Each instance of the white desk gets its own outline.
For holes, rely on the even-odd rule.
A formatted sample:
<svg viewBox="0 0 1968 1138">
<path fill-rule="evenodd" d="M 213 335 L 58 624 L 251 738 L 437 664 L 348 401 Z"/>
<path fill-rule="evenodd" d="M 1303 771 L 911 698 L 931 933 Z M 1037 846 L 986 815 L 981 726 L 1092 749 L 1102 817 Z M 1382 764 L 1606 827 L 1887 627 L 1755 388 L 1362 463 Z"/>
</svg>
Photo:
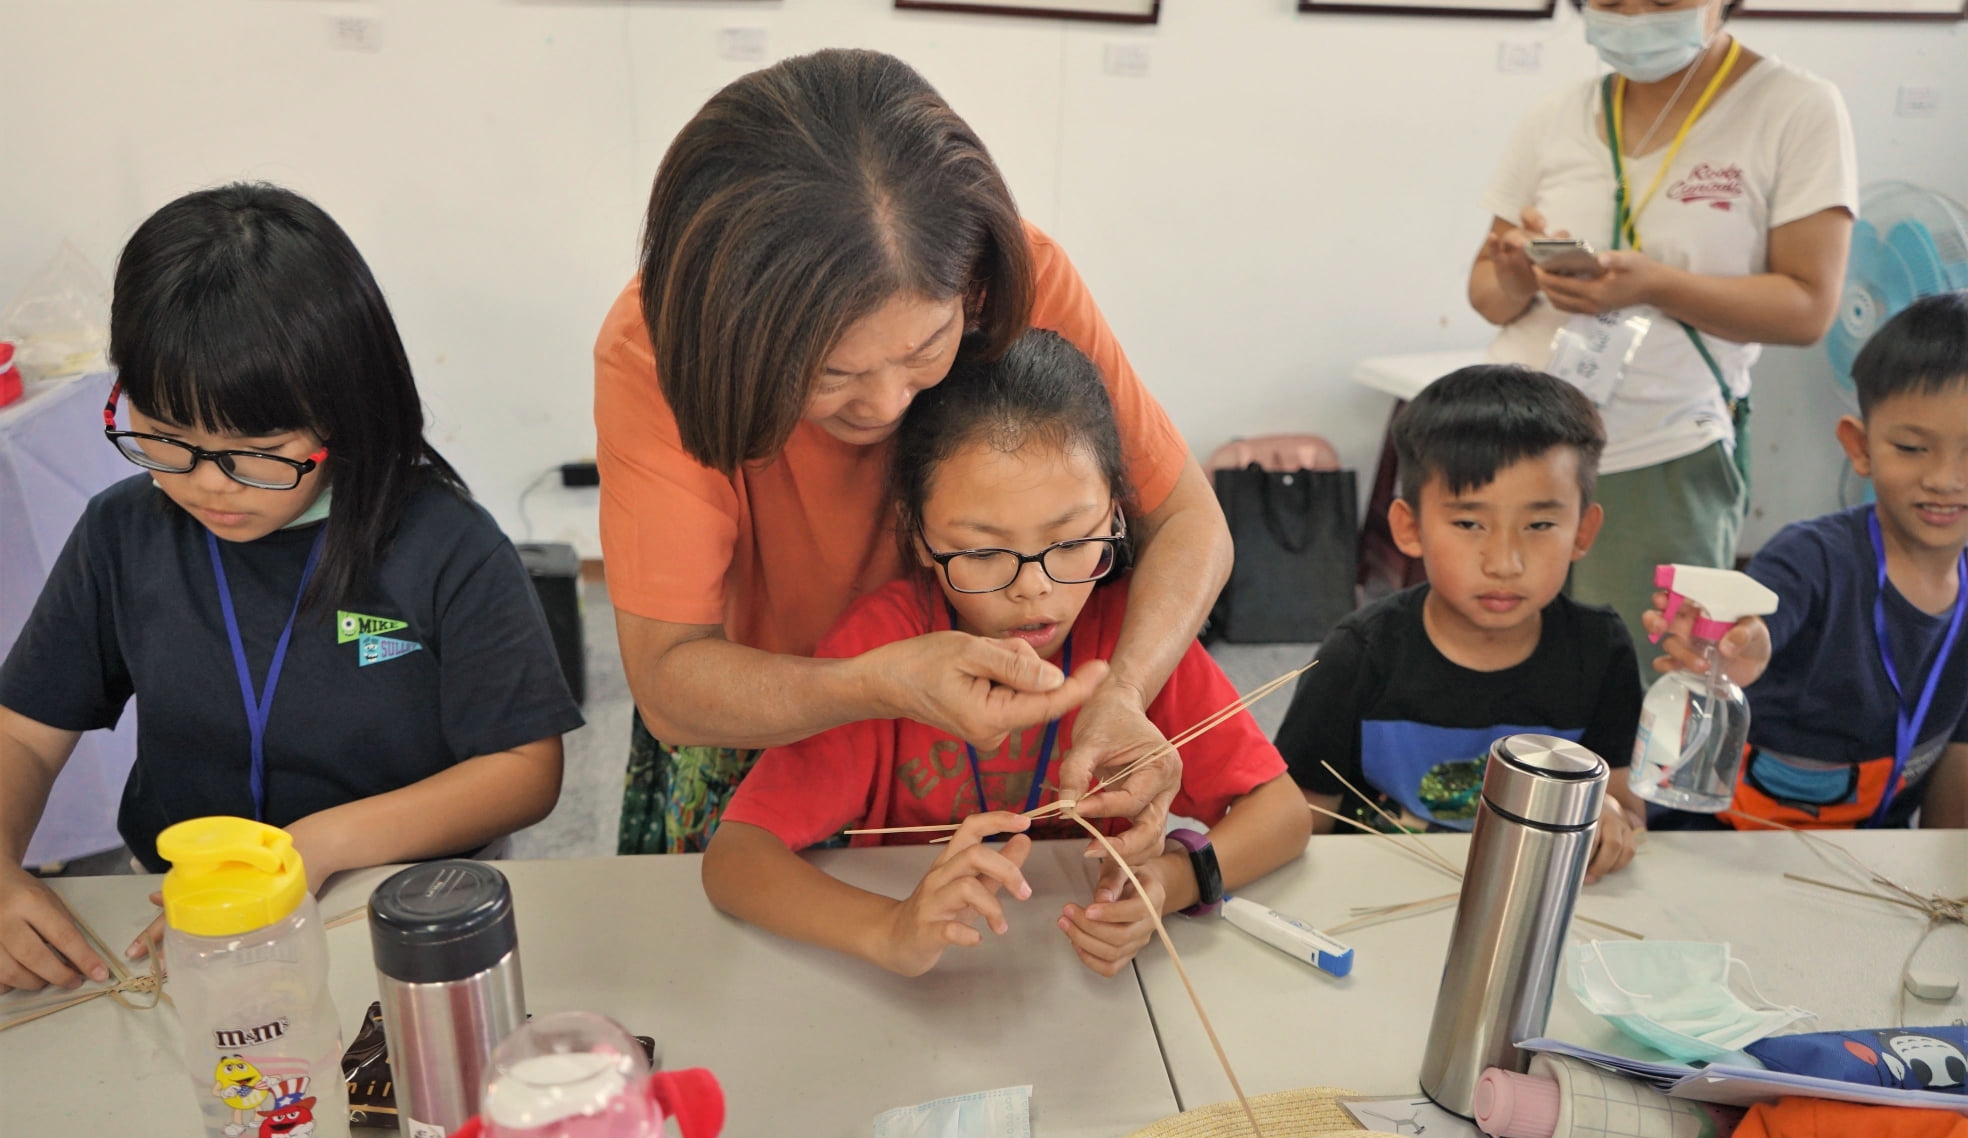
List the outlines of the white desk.
<svg viewBox="0 0 1968 1138">
<path fill-rule="evenodd" d="M 1411 400 L 1436 379 L 1464 367 L 1484 363 L 1487 357 L 1487 348 L 1480 347 L 1367 358 L 1356 364 L 1351 376 L 1354 382 L 1389 394 L 1401 401 Z"/>
<path fill-rule="evenodd" d="M 1080 965 L 1052 923 L 1061 903 L 1088 895 L 1080 841 L 1042 843 L 1025 869 L 1036 896 L 1011 912 L 1012 932 L 975 950 L 954 950 L 926 977 L 908 981 L 835 954 L 776 938 L 715 913 L 703 896 L 696 855 L 499 863 L 513 885 L 529 1011 L 597 1010 L 659 1040 L 666 1068 L 705 1066 L 716 1072 L 728 1093 L 731 1138 L 784 1134 L 813 1138 L 864 1137 L 880 1110 L 959 1093 L 1030 1083 L 1037 1134 L 1120 1136 L 1176 1111 L 1175 1102 L 1139 986 L 1131 972 L 1103 981 Z M 175 1012 L 132 1012 L 103 999 L 0 1034 L 0 1135 L 89 1134 L 198 1135 L 198 1118 L 179 1054 Z M 54 881 L 66 899 L 119 951 L 148 920 L 155 877 L 118 877 Z M 333 997 L 348 1039 L 377 992 L 365 921 L 330 931 Z M 848 881 L 899 895 L 914 885 L 935 849 L 907 847 L 816 854 L 817 861 Z M 360 906 L 386 869 L 346 875 L 326 889 L 321 908 L 329 916 Z"/>
<path fill-rule="evenodd" d="M 1729 942 L 1767 999 L 1816 1011 L 1819 1030 L 1883 1027 L 1895 1023 L 1899 969 L 1925 922 L 1911 910 L 1784 880 L 1785 871 L 1849 886 L 1859 883 L 1790 834 L 1654 834 L 1628 868 L 1583 891 L 1577 911 L 1659 939 Z M 1414 1093 L 1453 918 L 1452 908 L 1339 934 L 1356 952 L 1353 974 L 1339 981 L 1286 957 L 1220 921 L 1170 921 L 1170 930 L 1248 1095 L 1327 1083 L 1375 1094 Z M 1243 891 L 1246 896 L 1322 928 L 1349 920 L 1351 908 L 1426 899 L 1457 890 L 1453 880 L 1365 835 L 1316 836 L 1305 858 Z M 1232 1096 L 1166 954 L 1150 949 L 1137 962 L 1181 1104 L 1187 1110 Z M 1968 893 L 1968 831 L 1835 834 L 1831 839 L 1913 889 Z M 1636 1057 L 1646 1053 L 1580 1005 L 1561 976 L 1548 1035 Z M 1968 980 L 1968 931 L 1943 926 L 1921 951 L 1920 964 Z M 1949 1023 L 1968 1014 L 1968 1002 L 1959 996 L 1947 1005 L 1908 1000 L 1909 1022 Z M 1467 837 L 1448 835 L 1422 838 L 1459 867 L 1466 858 Z M 1574 934 L 1611 940 L 1614 935 L 1574 922 Z"/>
</svg>

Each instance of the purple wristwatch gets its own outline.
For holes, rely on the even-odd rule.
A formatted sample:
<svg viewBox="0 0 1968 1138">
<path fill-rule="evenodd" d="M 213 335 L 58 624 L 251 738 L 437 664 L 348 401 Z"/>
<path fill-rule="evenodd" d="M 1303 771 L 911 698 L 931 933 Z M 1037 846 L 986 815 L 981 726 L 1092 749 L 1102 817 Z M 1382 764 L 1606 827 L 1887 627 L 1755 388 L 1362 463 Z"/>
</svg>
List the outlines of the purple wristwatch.
<svg viewBox="0 0 1968 1138">
<path fill-rule="evenodd" d="M 1212 915 L 1220 910 L 1224 895 L 1220 868 L 1215 851 L 1205 833 L 1184 827 L 1169 829 L 1164 838 L 1181 846 L 1187 851 L 1198 886 L 1199 896 L 1197 903 L 1180 911 L 1183 916 L 1194 917 Z"/>
</svg>

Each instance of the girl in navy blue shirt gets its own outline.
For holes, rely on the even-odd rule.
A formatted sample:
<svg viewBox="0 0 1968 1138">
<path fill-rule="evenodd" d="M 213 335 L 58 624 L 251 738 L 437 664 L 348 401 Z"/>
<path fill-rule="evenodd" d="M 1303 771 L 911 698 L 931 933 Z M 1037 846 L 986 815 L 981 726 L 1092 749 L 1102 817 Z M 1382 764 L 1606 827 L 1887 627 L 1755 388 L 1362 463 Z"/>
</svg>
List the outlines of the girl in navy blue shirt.
<svg viewBox="0 0 1968 1138">
<path fill-rule="evenodd" d="M 381 291 L 347 235 L 315 204 L 270 185 L 235 185 L 183 196 L 138 228 L 117 263 L 109 351 L 120 372 L 105 411 L 105 439 L 141 470 L 90 501 L 0 672 L 0 991 L 105 978 L 108 972 L 49 892 L 19 865 L 50 788 L 82 731 L 112 727 L 133 695 L 142 703 L 136 760 L 122 796 L 118 828 L 139 861 L 160 872 L 155 836 L 173 822 L 218 813 L 258 818 L 291 832 L 313 888 L 337 870 L 469 851 L 545 817 L 559 796 L 563 733 L 581 724 L 518 554 L 423 435 L 423 415 L 408 360 Z M 126 954 L 150 952 L 156 923 Z"/>
</svg>

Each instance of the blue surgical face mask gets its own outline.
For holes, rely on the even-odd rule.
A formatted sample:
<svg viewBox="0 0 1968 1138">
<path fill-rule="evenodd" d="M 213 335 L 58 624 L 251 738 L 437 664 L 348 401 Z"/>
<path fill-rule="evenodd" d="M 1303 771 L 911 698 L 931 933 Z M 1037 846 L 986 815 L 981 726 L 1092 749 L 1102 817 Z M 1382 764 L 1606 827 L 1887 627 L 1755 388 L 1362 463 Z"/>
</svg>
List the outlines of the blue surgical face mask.
<svg viewBox="0 0 1968 1138">
<path fill-rule="evenodd" d="M 1583 11 L 1586 39 L 1606 64 L 1631 81 L 1645 83 L 1661 80 L 1691 65 L 1708 45 L 1707 4 L 1698 7 L 1630 16 L 1587 6 Z"/>
<path fill-rule="evenodd" d="M 1714 1061 L 1733 1056 L 1742 1048 L 1812 1015 L 1802 1009 L 1772 1004 L 1745 981 L 1750 1000 L 1743 999 L 1729 979 L 1733 967 L 1747 972 L 1747 965 L 1733 957 L 1726 944 L 1653 941 L 1594 942 L 1572 948 L 1568 977 L 1573 991 L 1585 1008 L 1606 1018 L 1624 1033 L 1678 1061 Z"/>
</svg>

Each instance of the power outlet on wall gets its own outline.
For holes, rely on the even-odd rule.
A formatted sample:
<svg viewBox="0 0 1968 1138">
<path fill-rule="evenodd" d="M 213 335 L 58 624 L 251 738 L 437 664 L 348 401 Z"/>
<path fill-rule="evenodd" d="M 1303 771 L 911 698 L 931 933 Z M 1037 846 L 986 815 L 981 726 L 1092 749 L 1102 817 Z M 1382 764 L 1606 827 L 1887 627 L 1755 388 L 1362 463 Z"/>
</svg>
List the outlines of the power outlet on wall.
<svg viewBox="0 0 1968 1138">
<path fill-rule="evenodd" d="M 1507 40 L 1499 42 L 1497 56 L 1497 71 L 1508 74 L 1531 74 L 1540 71 L 1542 42 L 1533 40 Z"/>
<path fill-rule="evenodd" d="M 1941 94 L 1940 87 L 1929 85 L 1902 84 L 1897 88 L 1896 113 L 1899 117 L 1933 117 L 1938 113 Z"/>
<path fill-rule="evenodd" d="M 1129 43 L 1111 42 L 1104 45 L 1103 58 L 1103 71 L 1110 76 L 1126 78 L 1146 78 L 1150 74 L 1151 56 L 1149 45 L 1145 43 Z"/>
<path fill-rule="evenodd" d="M 746 26 L 721 28 L 718 33 L 718 56 L 724 60 L 738 62 L 765 62 L 767 50 L 767 33 L 764 27 Z"/>
<path fill-rule="evenodd" d="M 382 22 L 381 17 L 353 15 L 335 15 L 328 18 L 330 41 L 333 47 L 339 50 L 372 53 L 381 52 Z"/>
</svg>

